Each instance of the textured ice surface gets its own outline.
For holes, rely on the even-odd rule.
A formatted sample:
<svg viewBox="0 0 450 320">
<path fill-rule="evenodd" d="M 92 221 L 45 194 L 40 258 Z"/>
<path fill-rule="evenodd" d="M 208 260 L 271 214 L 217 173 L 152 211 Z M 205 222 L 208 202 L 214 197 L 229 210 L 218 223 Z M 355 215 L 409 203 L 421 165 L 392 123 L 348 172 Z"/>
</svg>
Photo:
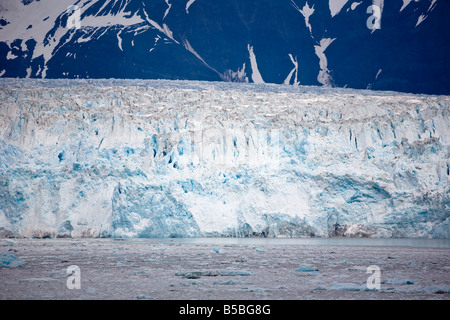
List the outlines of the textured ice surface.
<svg viewBox="0 0 450 320">
<path fill-rule="evenodd" d="M 177 81 L 113 80 L 34 80 L 0 79 L 0 227 L 4 236 L 65 237 L 188 237 L 209 236 L 324 237 L 335 236 L 358 237 L 449 237 L 449 97 L 310 87 Z"/>
</svg>

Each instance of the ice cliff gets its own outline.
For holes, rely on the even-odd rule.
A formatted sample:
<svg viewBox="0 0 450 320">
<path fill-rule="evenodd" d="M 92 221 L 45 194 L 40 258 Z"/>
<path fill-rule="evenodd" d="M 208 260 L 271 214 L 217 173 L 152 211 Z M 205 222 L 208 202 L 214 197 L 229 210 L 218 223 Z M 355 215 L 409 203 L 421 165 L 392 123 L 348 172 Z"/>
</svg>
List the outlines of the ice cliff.
<svg viewBox="0 0 450 320">
<path fill-rule="evenodd" d="M 310 87 L 178 81 L 136 80 L 38 80 L 0 79 L 0 233 L 5 236 L 48 237 L 186 237 L 208 236 L 325 237 L 337 236 L 360 237 L 450 237 L 449 182 L 449 137 L 448 132 L 450 97 Z"/>
</svg>

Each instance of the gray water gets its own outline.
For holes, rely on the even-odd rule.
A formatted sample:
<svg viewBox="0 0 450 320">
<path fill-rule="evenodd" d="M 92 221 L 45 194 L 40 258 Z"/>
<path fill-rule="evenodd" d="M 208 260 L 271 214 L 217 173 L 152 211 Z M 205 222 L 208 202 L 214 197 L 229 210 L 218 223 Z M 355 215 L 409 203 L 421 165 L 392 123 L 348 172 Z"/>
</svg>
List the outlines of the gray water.
<svg viewBox="0 0 450 320">
<path fill-rule="evenodd" d="M 450 300 L 450 241 L 443 239 L 391 239 L 313 238 L 221 238 L 131 239 L 66 238 L 62 239 L 0 239 L 0 252 L 4 252 L 6 258 L 19 265 L 0 268 L 0 299 L 114 299 L 240 300 L 359 299 L 419 300 L 428 299 Z M 67 286 L 67 269 L 75 264 L 81 271 L 81 289 L 69 290 Z M 380 267 L 381 288 L 374 291 L 368 288 L 368 266 Z"/>
<path fill-rule="evenodd" d="M 373 246 L 392 247 L 409 247 L 432 248 L 450 248 L 450 239 L 429 239 L 407 238 L 382 239 L 380 238 L 144 238 L 138 239 L 113 239 L 116 241 L 120 241 L 146 243 L 163 243 L 186 244 L 241 245 L 278 245 L 323 246 L 365 246 L 369 247 Z"/>
</svg>

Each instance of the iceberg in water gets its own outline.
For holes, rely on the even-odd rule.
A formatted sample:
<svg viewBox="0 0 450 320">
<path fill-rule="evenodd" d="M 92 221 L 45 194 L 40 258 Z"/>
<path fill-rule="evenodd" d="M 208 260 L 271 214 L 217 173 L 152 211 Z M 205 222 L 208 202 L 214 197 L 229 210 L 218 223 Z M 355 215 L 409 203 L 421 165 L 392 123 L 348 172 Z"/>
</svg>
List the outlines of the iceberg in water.
<svg viewBox="0 0 450 320">
<path fill-rule="evenodd" d="M 0 227 L 11 234 L 29 237 L 186 237 L 214 236 L 315 237 L 449 237 L 449 97 L 316 87 L 183 81 L 131 80 L 56 80 L 0 79 Z"/>
</svg>

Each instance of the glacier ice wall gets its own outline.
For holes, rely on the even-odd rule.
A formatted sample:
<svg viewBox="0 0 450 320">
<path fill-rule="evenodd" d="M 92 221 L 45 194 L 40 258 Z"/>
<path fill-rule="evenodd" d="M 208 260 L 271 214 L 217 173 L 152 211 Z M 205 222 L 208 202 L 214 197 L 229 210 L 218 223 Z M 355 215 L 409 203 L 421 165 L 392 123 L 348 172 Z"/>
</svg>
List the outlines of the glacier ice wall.
<svg viewBox="0 0 450 320">
<path fill-rule="evenodd" d="M 192 237 L 206 236 L 327 237 L 450 237 L 449 184 L 449 137 L 448 132 L 450 97 L 401 94 L 326 88 L 176 81 L 73 80 L 69 81 L 1 79 L 0 88 L 0 235 L 9 236 L 44 237 Z"/>
</svg>

